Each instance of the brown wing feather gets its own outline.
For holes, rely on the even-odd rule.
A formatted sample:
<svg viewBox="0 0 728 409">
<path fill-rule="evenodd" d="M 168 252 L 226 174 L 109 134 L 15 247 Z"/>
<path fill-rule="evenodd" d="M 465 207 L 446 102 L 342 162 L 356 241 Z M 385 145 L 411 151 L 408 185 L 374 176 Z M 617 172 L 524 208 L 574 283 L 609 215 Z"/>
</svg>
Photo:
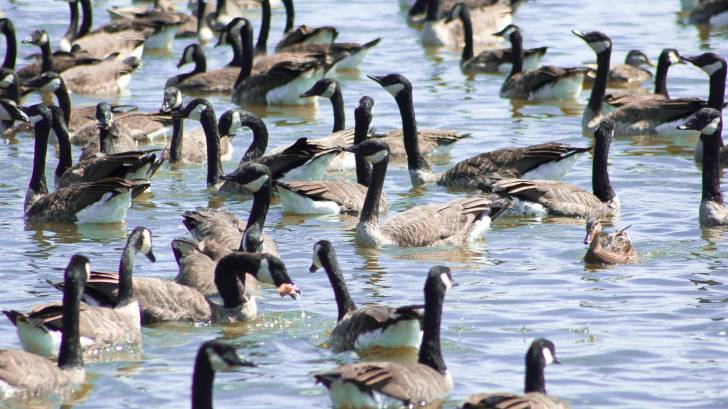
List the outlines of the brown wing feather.
<svg viewBox="0 0 728 409">
<path fill-rule="evenodd" d="M 134 186 L 133 182 L 125 179 L 117 178 L 107 178 L 95 182 L 81 183 L 57 190 L 54 192 L 40 197 L 34 200 L 27 208 L 25 213 L 28 218 L 48 220 L 69 221 L 75 221 L 75 216 L 77 212 L 100 200 L 105 194 L 110 193 L 114 196 L 130 192 Z"/>
<path fill-rule="evenodd" d="M 595 196 L 591 193 L 572 185 L 555 181 L 515 179 L 505 179 L 495 183 L 492 190 L 497 193 L 517 197 L 524 200 L 541 204 L 552 214 L 570 217 L 580 217 L 608 213 L 610 209 Z"/>
</svg>

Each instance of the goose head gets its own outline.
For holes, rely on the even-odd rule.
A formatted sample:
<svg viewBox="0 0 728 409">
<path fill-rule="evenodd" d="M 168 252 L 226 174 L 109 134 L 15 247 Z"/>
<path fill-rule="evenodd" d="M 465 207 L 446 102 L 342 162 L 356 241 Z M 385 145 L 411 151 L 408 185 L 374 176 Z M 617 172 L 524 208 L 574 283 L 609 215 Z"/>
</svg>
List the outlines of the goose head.
<svg viewBox="0 0 728 409">
<path fill-rule="evenodd" d="M 377 76 L 369 75 L 368 77 L 376 82 L 386 90 L 396 99 L 400 95 L 405 95 L 405 93 L 411 94 L 412 90 L 412 86 L 409 80 L 401 74 L 394 73 L 382 76 Z"/>
<path fill-rule="evenodd" d="M 234 347 L 228 344 L 215 340 L 205 342 L 201 345 L 198 351 L 198 355 L 201 355 L 208 360 L 212 369 L 217 372 L 220 371 L 228 370 L 235 367 L 256 367 L 253 363 L 242 359 L 239 357 Z"/>
<path fill-rule="evenodd" d="M 99 128 L 108 129 L 113 125 L 113 114 L 111 106 L 105 102 L 101 102 L 97 104 L 95 116 L 99 124 Z"/>
<path fill-rule="evenodd" d="M 344 151 L 350 152 L 360 156 L 367 160 L 367 161 L 373 165 L 379 163 L 388 158 L 390 150 L 386 143 L 373 139 L 369 139 L 358 144 L 345 147 Z"/>
<path fill-rule="evenodd" d="M 371 122 L 372 118 L 372 112 L 374 104 L 374 100 L 368 96 L 361 97 L 357 106 L 354 112 L 357 123 L 361 121 L 367 124 L 367 128 Z"/>
<path fill-rule="evenodd" d="M 598 31 L 584 32 L 577 30 L 572 30 L 572 33 L 586 42 L 595 53 L 599 54 L 603 52 L 612 47 L 612 42 L 609 36 L 603 33 Z"/>
<path fill-rule="evenodd" d="M 642 65 L 646 65 L 654 68 L 654 64 L 650 61 L 648 56 L 640 50 L 630 50 L 625 58 L 625 64 L 636 67 L 640 67 Z"/>
<path fill-rule="evenodd" d="M 712 108 L 702 108 L 694 114 L 689 117 L 685 122 L 677 127 L 678 130 L 689 130 L 698 131 L 703 135 L 713 135 L 722 123 L 721 112 Z"/>
<path fill-rule="evenodd" d="M 265 184 L 270 184 L 271 178 L 270 169 L 265 165 L 252 162 L 245 163 L 233 172 L 229 174 L 221 176 L 222 181 L 223 180 L 234 182 L 240 185 L 246 189 L 254 193 L 259 191 Z"/>
<path fill-rule="evenodd" d="M 178 63 L 177 64 L 177 69 L 189 63 L 194 63 L 201 58 L 204 59 L 205 57 L 204 52 L 202 48 L 199 44 L 191 44 L 186 46 Z"/>
<path fill-rule="evenodd" d="M 526 360 L 527 366 L 533 365 L 537 365 L 542 369 L 551 364 L 561 364 L 556 355 L 554 343 L 546 339 L 540 338 L 533 341 L 526 355 Z"/>
<path fill-rule="evenodd" d="M 667 48 L 662 50 L 660 55 L 658 59 L 658 66 L 660 63 L 669 65 L 674 64 L 683 64 L 684 62 L 676 49 L 672 48 Z"/>
<path fill-rule="evenodd" d="M 330 98 L 338 91 L 340 91 L 340 86 L 337 80 L 329 78 L 322 78 L 315 83 L 310 89 L 300 95 L 301 98 L 311 97 L 318 96 L 325 98 Z"/>
<path fill-rule="evenodd" d="M 720 56 L 712 52 L 708 52 L 695 56 L 680 57 L 683 61 L 687 61 L 701 69 L 710 76 L 719 71 L 726 69 L 726 60 Z"/>
<path fill-rule="evenodd" d="M 156 258 L 152 250 L 152 235 L 150 230 L 144 227 L 136 227 L 130 235 L 127 241 L 128 243 L 136 253 L 140 253 L 147 257 L 152 262 L 156 262 Z"/>
<path fill-rule="evenodd" d="M 443 266 L 433 266 L 428 273 L 428 277 L 425 284 L 425 295 L 434 292 L 439 294 L 443 294 L 453 287 L 458 286 L 458 283 L 453 280 L 452 273 L 449 267 Z"/>
<path fill-rule="evenodd" d="M 600 122 L 594 132 L 594 136 L 597 143 L 602 142 L 610 144 L 614 135 L 615 129 L 615 122 L 608 118 L 603 118 Z"/>
<path fill-rule="evenodd" d="M 175 110 L 178 110 L 182 105 L 182 93 L 178 88 L 174 87 L 167 87 L 164 92 L 163 102 L 160 109 L 160 113 L 169 113 Z"/>
<path fill-rule="evenodd" d="M 44 45 L 49 43 L 49 39 L 48 35 L 46 31 L 41 29 L 33 30 L 30 35 L 23 40 L 22 42 L 26 44 L 32 44 L 38 46 Z"/>
<path fill-rule="evenodd" d="M 309 272 L 313 273 L 317 271 L 324 266 L 323 264 L 323 260 L 327 260 L 334 251 L 333 246 L 328 240 L 320 240 L 314 245 L 312 257 L 312 262 L 309 268 Z"/>
<path fill-rule="evenodd" d="M 520 35 L 521 31 L 520 27 L 514 24 L 509 24 L 500 31 L 492 34 L 493 36 L 500 37 L 504 38 L 510 41 L 512 41 L 514 35 Z"/>
<path fill-rule="evenodd" d="M 227 136 L 229 137 L 235 135 L 238 129 L 245 127 L 254 122 L 261 122 L 260 118 L 254 114 L 241 109 L 231 109 L 222 114 L 218 122 L 218 128 L 220 136 Z"/>
<path fill-rule="evenodd" d="M 221 30 L 218 37 L 218 42 L 214 45 L 217 47 L 229 44 L 236 38 L 237 33 L 239 33 L 241 28 L 249 24 L 249 22 L 247 19 L 240 17 L 235 17 Z"/>
<path fill-rule="evenodd" d="M 90 262 L 87 257 L 79 254 L 74 254 L 71 258 L 64 274 L 64 286 L 70 288 L 82 289 L 85 285 L 91 273 Z M 79 291 L 79 298 L 82 293 L 82 291 Z"/>
</svg>

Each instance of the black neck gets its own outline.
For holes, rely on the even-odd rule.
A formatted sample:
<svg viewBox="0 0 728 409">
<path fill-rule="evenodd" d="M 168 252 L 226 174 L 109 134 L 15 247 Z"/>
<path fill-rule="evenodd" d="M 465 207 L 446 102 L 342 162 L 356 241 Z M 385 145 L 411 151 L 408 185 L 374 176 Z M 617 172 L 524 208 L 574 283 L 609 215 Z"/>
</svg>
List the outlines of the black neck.
<svg viewBox="0 0 728 409">
<path fill-rule="evenodd" d="M 284 5 L 286 14 L 286 25 L 285 23 L 284 33 L 287 33 L 293 29 L 295 18 L 295 9 L 293 4 L 293 0 L 283 0 Z"/>
<path fill-rule="evenodd" d="M 263 121 L 258 118 L 255 119 L 251 118 L 246 121 L 246 126 L 248 126 L 252 132 L 253 136 L 253 139 L 242 159 L 241 163 L 257 159 L 263 156 L 267 148 L 268 140 L 268 131 Z"/>
<path fill-rule="evenodd" d="M 608 157 L 611 140 L 610 136 L 606 137 L 602 137 L 597 139 L 595 144 L 593 161 L 592 178 L 593 192 L 601 201 L 605 203 L 613 199 L 616 195 L 610 182 L 608 171 Z"/>
<path fill-rule="evenodd" d="M 62 111 L 57 106 L 50 106 L 49 109 L 58 112 L 53 112 L 52 127 L 57 138 L 59 146 L 59 162 L 55 172 L 57 178 L 63 175 L 66 171 L 72 167 L 72 151 L 69 134 L 66 126 L 62 118 Z"/>
<path fill-rule="evenodd" d="M 232 60 L 228 64 L 228 66 L 235 67 L 242 67 L 243 63 L 243 52 L 240 37 L 238 33 L 228 33 L 227 35 L 229 43 L 233 51 L 233 56 Z"/>
<path fill-rule="evenodd" d="M 355 112 L 355 123 L 354 144 L 359 144 L 367 139 L 369 127 L 373 116 L 368 112 L 360 112 L 358 108 Z M 357 183 L 358 183 L 364 186 L 369 186 L 372 176 L 371 164 L 364 158 L 359 155 L 355 155 Z"/>
<path fill-rule="evenodd" d="M 265 55 L 267 52 L 267 42 L 269 34 L 270 29 L 271 17 L 271 8 L 269 0 L 261 0 L 262 15 L 261 24 L 259 35 L 255 48 L 255 55 Z"/>
<path fill-rule="evenodd" d="M 205 9 L 206 3 L 202 1 L 198 1 L 195 15 L 197 19 L 196 32 L 199 35 L 203 26 L 205 23 Z"/>
<path fill-rule="evenodd" d="M 246 79 L 251 75 L 252 70 L 254 53 L 253 42 L 253 36 L 252 29 L 248 23 L 244 26 L 240 28 L 240 38 L 242 50 L 242 63 L 239 74 L 234 87 L 236 88 Z"/>
<path fill-rule="evenodd" d="M 415 2 L 410 9 L 408 13 L 409 16 L 415 16 L 426 12 L 428 7 L 428 4 L 429 0 L 416 0 Z"/>
<path fill-rule="evenodd" d="M 654 94 L 664 96 L 665 98 L 669 98 L 668 90 L 666 85 L 668 69 L 669 69 L 671 63 L 668 53 L 664 53 L 660 55 L 655 75 Z"/>
<path fill-rule="evenodd" d="M 522 36 L 519 30 L 515 30 L 510 36 L 512 55 L 512 68 L 509 77 L 514 75 L 523 71 L 523 61 L 524 57 L 523 53 Z"/>
<path fill-rule="evenodd" d="M 434 22 L 437 21 L 438 17 L 439 7 L 439 0 L 429 0 L 427 7 L 426 21 L 430 22 Z"/>
<path fill-rule="evenodd" d="M 444 298 L 444 294 L 434 292 L 434 287 L 425 293 L 425 308 L 423 330 L 423 336 L 419 352 L 418 363 L 428 366 L 442 374 L 446 372 L 446 367 L 441 353 L 440 336 L 440 328 L 442 311 Z"/>
<path fill-rule="evenodd" d="M 6 43 L 6 51 L 4 61 L 2 67 L 13 70 L 15 69 L 17 54 L 17 43 L 15 31 L 14 27 L 12 23 L 9 19 L 6 19 L 4 32 Z"/>
<path fill-rule="evenodd" d="M 327 253 L 320 259 L 322 266 L 325 270 L 333 289 L 338 310 L 338 316 L 337 320 L 340 320 L 349 312 L 356 310 L 356 306 L 349 293 L 337 260 L 335 253 L 331 251 Z"/>
<path fill-rule="evenodd" d="M 224 13 L 226 8 L 226 0 L 217 0 L 217 3 L 215 13 L 215 18 L 217 19 L 220 15 Z"/>
<path fill-rule="evenodd" d="M 250 257 L 245 256 L 246 253 L 235 252 L 225 256 L 218 261 L 214 274 L 215 276 L 214 280 L 218 291 L 222 299 L 225 308 L 235 308 L 241 306 L 244 301 L 243 294 L 241 290 L 244 286 L 245 279 L 244 274 L 247 272 L 255 276 L 259 265 Z"/>
<path fill-rule="evenodd" d="M 84 36 L 90 32 L 93 22 L 91 0 L 80 0 L 82 7 L 82 13 L 83 13 L 81 26 L 76 37 L 76 38 L 80 38 Z"/>
<path fill-rule="evenodd" d="M 463 26 L 465 45 L 463 49 L 461 57 L 461 61 L 465 62 L 473 58 L 474 54 L 473 41 L 473 32 L 471 18 L 468 8 L 463 6 L 460 10 L 459 16 Z"/>
<path fill-rule="evenodd" d="M 182 118 L 174 118 L 172 125 L 172 134 L 170 146 L 170 163 L 180 162 L 182 159 L 183 143 L 184 122 Z"/>
<path fill-rule="evenodd" d="M 111 146 L 110 140 L 111 136 L 111 126 L 101 126 L 99 132 L 100 140 L 99 149 L 99 153 L 110 154 Z"/>
<path fill-rule="evenodd" d="M 41 73 L 45 73 L 53 71 L 53 59 L 51 49 L 49 42 L 45 42 L 40 45 L 42 60 Z"/>
<path fill-rule="evenodd" d="M 268 181 L 265 182 L 258 191 L 253 194 L 253 201 L 246 226 L 246 230 L 255 224 L 262 232 L 266 219 L 270 204 L 272 190 L 269 176 Z"/>
<path fill-rule="evenodd" d="M 213 186 L 217 184 L 222 174 L 222 165 L 220 155 L 220 139 L 215 114 L 213 108 L 209 107 L 201 113 L 200 121 L 205 135 L 207 148 L 207 182 L 208 186 Z"/>
<path fill-rule="evenodd" d="M 56 97 L 58 101 L 59 106 L 63 112 L 64 120 L 67 126 L 70 126 L 70 120 L 72 107 L 70 97 L 63 81 L 61 79 L 61 85 L 55 92 Z"/>
<path fill-rule="evenodd" d="M 333 109 L 334 121 L 332 132 L 338 132 L 346 129 L 345 112 L 343 97 L 340 87 L 337 86 L 333 94 L 331 95 L 330 100 Z"/>
<path fill-rule="evenodd" d="M 720 153 L 721 141 L 722 123 L 712 135 L 707 135 L 701 134 L 700 137 L 703 143 L 702 186 L 702 199 L 714 201 L 719 203 L 723 203 L 723 197 L 720 188 L 720 174 L 721 170 L 720 163 Z"/>
<path fill-rule="evenodd" d="M 48 192 L 47 184 L 45 174 L 47 147 L 50 130 L 50 125 L 46 119 L 40 119 L 34 126 L 35 139 L 33 171 L 29 185 L 29 189 L 36 194 L 47 194 Z"/>
<path fill-rule="evenodd" d="M 360 215 L 360 223 L 378 220 L 379 208 L 379 204 L 381 197 L 389 159 L 388 155 L 387 157 L 372 166 L 372 173 L 370 183 L 368 187 L 363 206 Z"/>
<path fill-rule="evenodd" d="M 721 111 L 722 111 L 724 102 L 726 74 L 726 68 L 724 67 L 715 72 L 710 77 L 710 87 L 708 103 L 708 107 Z"/>
<path fill-rule="evenodd" d="M 588 103 L 588 106 L 594 114 L 601 112 L 603 100 L 606 93 L 607 83 L 608 79 L 611 54 L 611 44 L 607 49 L 597 54 L 597 72 Z"/>
<path fill-rule="evenodd" d="M 70 20 L 68 28 L 66 32 L 62 38 L 66 40 L 70 44 L 75 39 L 78 26 L 78 2 L 76 1 L 69 2 L 70 16 Z"/>
<path fill-rule="evenodd" d="M 4 76 L 12 75 L 12 82 L 5 90 L 5 98 L 12 100 L 18 105 L 22 104 L 21 103 L 20 96 L 20 83 L 19 79 L 14 70 L 2 68 L 0 68 L 0 75 Z"/>
<path fill-rule="evenodd" d="M 63 302 L 62 306 L 63 312 L 61 341 L 58 359 L 58 367 L 62 369 L 70 369 L 83 367 L 83 361 L 80 340 L 79 322 L 80 318 L 80 303 L 83 289 L 72 283 L 67 281 L 64 287 Z"/>
<path fill-rule="evenodd" d="M 403 90 L 395 98 L 400 112 L 402 123 L 404 143 L 407 157 L 408 167 L 409 171 L 418 170 L 430 170 L 430 167 L 420 152 L 418 140 L 418 134 L 411 90 Z"/>
<path fill-rule="evenodd" d="M 530 350 L 526 357 L 526 362 L 525 393 L 530 393 L 532 392 L 546 394 L 544 374 L 544 368 L 538 360 L 529 359 L 532 354 Z M 600 241 L 596 237 L 593 241 Z"/>
<path fill-rule="evenodd" d="M 116 307 L 124 306 L 133 301 L 132 278 L 132 274 L 135 252 L 130 243 L 128 241 L 123 251 L 118 270 L 119 278 L 118 292 L 116 304 Z"/>
<path fill-rule="evenodd" d="M 197 355 L 193 372 L 192 389 L 192 409 L 212 409 L 212 404 L 213 386 L 215 374 L 206 351 L 201 347 Z"/>
</svg>

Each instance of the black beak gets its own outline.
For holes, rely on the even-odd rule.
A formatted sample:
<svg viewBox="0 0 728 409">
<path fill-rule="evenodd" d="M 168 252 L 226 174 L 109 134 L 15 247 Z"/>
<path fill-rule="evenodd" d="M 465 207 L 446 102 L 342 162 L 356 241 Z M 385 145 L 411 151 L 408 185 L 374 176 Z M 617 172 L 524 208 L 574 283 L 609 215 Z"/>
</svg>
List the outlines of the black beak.
<svg viewBox="0 0 728 409">
<path fill-rule="evenodd" d="M 382 81 L 384 77 L 383 76 L 367 75 L 367 77 L 371 79 L 381 85 L 382 85 Z"/>
<path fill-rule="evenodd" d="M 680 56 L 680 60 L 683 62 L 688 62 L 692 64 L 695 64 L 695 57 L 688 57 Z"/>
<path fill-rule="evenodd" d="M 151 249 L 150 249 L 148 253 L 145 254 L 148 259 L 152 262 L 156 262 L 156 258 Z"/>
<path fill-rule="evenodd" d="M 582 40 L 586 40 L 584 33 L 583 33 L 580 31 L 576 30 L 572 30 L 572 34 L 573 34 L 582 39 Z"/>
<path fill-rule="evenodd" d="M 317 264 L 312 263 L 309 268 L 309 272 L 312 273 L 316 272 L 318 270 L 318 266 L 315 265 Z"/>
<path fill-rule="evenodd" d="M 318 96 L 318 94 L 316 94 L 313 88 L 299 95 L 301 96 L 298 97 L 304 98 Z"/>
</svg>

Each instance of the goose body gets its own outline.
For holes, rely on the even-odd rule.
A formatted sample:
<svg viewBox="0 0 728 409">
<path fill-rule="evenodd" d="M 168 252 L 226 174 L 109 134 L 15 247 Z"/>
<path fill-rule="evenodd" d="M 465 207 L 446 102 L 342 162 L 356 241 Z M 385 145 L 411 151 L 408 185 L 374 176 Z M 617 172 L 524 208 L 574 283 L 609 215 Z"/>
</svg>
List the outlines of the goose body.
<svg viewBox="0 0 728 409">
<path fill-rule="evenodd" d="M 587 221 L 586 228 L 587 232 L 584 243 L 590 245 L 584 257 L 584 261 L 589 264 L 607 265 L 618 264 L 629 264 L 637 262 L 637 254 L 627 233 L 626 228 L 608 235 L 601 232 L 602 227 L 600 222 L 595 218 L 591 218 Z"/>
<path fill-rule="evenodd" d="M 124 153 L 122 152 L 136 151 L 138 147 L 137 143 L 124 127 L 116 125 L 111 107 L 108 103 L 102 102 L 97 105 L 95 115 L 97 120 L 98 134 L 98 138 L 89 142 L 82 150 L 79 160 L 85 160 L 92 157 L 98 153 L 107 154 Z"/>
<path fill-rule="evenodd" d="M 151 231 L 139 226 L 130 234 L 123 252 L 119 266 L 120 285 L 117 298 L 111 306 L 83 306 L 80 313 L 79 328 L 85 359 L 102 356 L 106 352 L 118 351 L 127 348 L 138 348 L 141 342 L 141 321 L 139 305 L 134 298 L 132 287 L 132 268 L 136 253 L 142 253 L 151 261 L 156 261 L 152 249 Z M 11 312 L 6 314 L 16 326 L 21 343 L 27 351 L 47 356 L 55 356 L 60 347 L 62 321 L 64 312 L 59 304 L 39 306 L 28 313 Z M 28 324 L 37 321 L 43 321 L 43 326 Z"/>
<path fill-rule="evenodd" d="M 335 408 L 376 408 L 396 406 L 427 405 L 444 398 L 453 388 L 452 379 L 444 363 L 440 349 L 440 325 L 443 301 L 445 293 L 453 284 L 451 272 L 447 267 L 435 266 L 430 269 L 425 286 L 425 311 L 423 336 L 417 363 L 367 362 L 345 365 L 314 375 L 316 381 L 328 389 L 332 403 Z"/>
<path fill-rule="evenodd" d="M 191 407 L 194 409 L 212 409 L 213 389 L 213 384 L 216 372 L 224 371 L 239 367 L 254 367 L 255 364 L 241 359 L 238 355 L 234 347 L 226 343 L 215 340 L 207 341 L 200 345 L 196 356 L 192 379 Z"/>
<path fill-rule="evenodd" d="M 595 133 L 595 143 L 592 180 L 593 194 L 578 187 L 568 184 L 555 181 L 542 180 L 504 179 L 497 181 L 492 188 L 493 192 L 516 199 L 515 211 L 531 215 L 542 216 L 546 214 L 569 217 L 585 217 L 615 214 L 619 212 L 620 206 L 619 198 L 612 188 L 607 170 L 607 163 L 609 147 L 614 133 L 614 123 L 604 119 Z"/>
<path fill-rule="evenodd" d="M 522 396 L 510 393 L 484 393 L 471 395 L 459 408 L 464 409 L 503 409 L 512 408 L 535 409 L 570 409 L 569 403 L 546 393 L 544 377 L 544 368 L 551 363 L 561 363 L 556 359 L 555 346 L 551 341 L 544 339 L 534 340 L 526 354 L 526 371 L 525 392 Z"/>
<path fill-rule="evenodd" d="M 68 398 L 83 382 L 85 378 L 79 330 L 79 319 L 81 298 L 87 275 L 90 271 L 88 259 L 84 256 L 74 255 L 71 259 L 64 273 L 64 290 L 62 308 L 64 315 L 61 325 L 62 329 L 60 353 L 58 359 L 57 364 L 42 356 L 20 350 L 12 350 L 8 349 L 0 350 L 0 399 L 19 398 L 30 398 L 48 394 L 53 394 Z"/>
<path fill-rule="evenodd" d="M 161 5 L 158 0 L 153 7 L 140 10 L 122 10 L 113 7 L 107 10 L 112 20 L 120 22 L 126 22 L 136 25 L 150 26 L 154 28 L 154 34 L 145 39 L 145 49 L 149 49 L 170 50 L 179 28 L 186 24 L 191 20 L 191 16 L 184 13 L 174 11 L 171 4 Z"/>
<path fill-rule="evenodd" d="M 450 47 L 462 47 L 465 42 L 465 36 L 463 24 L 458 20 L 447 21 L 445 12 L 439 10 L 449 10 L 454 6 L 454 2 L 443 2 L 439 0 L 422 0 L 426 5 L 426 15 L 423 23 L 422 40 L 423 45 L 439 47 L 443 46 Z M 511 23 L 512 19 L 512 7 L 504 1 L 486 1 L 471 1 L 467 3 L 471 13 L 471 20 L 478 29 L 473 36 L 474 44 L 481 46 L 493 46 L 498 40 L 491 34 Z M 411 17 L 414 10 L 420 8 L 416 3 L 410 12 Z"/>
<path fill-rule="evenodd" d="M 44 30 L 40 29 L 33 32 L 22 42 L 35 45 L 39 47 L 41 51 L 41 61 L 33 62 L 23 67 L 17 71 L 18 75 L 24 82 L 39 77 L 42 73 L 51 72 L 61 73 L 77 65 L 93 65 L 101 62 L 104 60 L 97 59 L 84 52 L 60 52 L 52 53 L 48 33 Z M 77 7 L 77 2 L 68 3 L 73 4 Z"/>
<path fill-rule="evenodd" d="M 501 86 L 500 97 L 507 98 L 529 100 L 555 100 L 577 99 L 582 90 L 585 70 L 579 67 L 567 68 L 552 66 L 543 66 L 527 71 L 523 71 L 524 53 L 522 46 L 522 38 L 520 29 L 514 25 L 510 25 L 501 31 L 497 35 L 505 37 L 507 36 L 511 43 L 511 51 L 513 58 L 513 62 L 510 74 Z"/>
<path fill-rule="evenodd" d="M 115 95 L 120 93 L 127 88 L 133 73 L 141 64 L 141 59 L 132 56 L 127 58 L 122 61 L 112 60 L 106 60 L 93 65 L 84 65 L 71 67 L 60 74 L 70 91 L 78 94 L 105 96 L 106 95 Z"/>
<path fill-rule="evenodd" d="M 558 143 L 549 143 L 520 148 L 508 148 L 485 153 L 460 161 L 445 172 L 440 174 L 433 173 L 429 165 L 421 153 L 420 148 L 412 95 L 412 84 L 403 76 L 396 73 L 381 77 L 370 77 L 394 96 L 399 108 L 402 119 L 404 148 L 406 155 L 410 177 L 413 187 L 432 182 L 445 186 L 463 189 L 472 189 L 483 188 L 491 185 L 494 177 L 537 177 L 560 178 L 569 170 L 578 154 L 588 151 L 590 148 L 580 148 Z"/>
<path fill-rule="evenodd" d="M 368 305 L 358 309 L 350 297 L 336 258 L 335 250 L 329 241 L 321 240 L 314 246 L 312 262 L 309 271 L 314 272 L 322 267 L 325 271 L 333 288 L 338 310 L 337 324 L 332 331 L 329 340 L 329 346 L 332 351 L 337 352 L 352 350 L 360 351 L 375 347 L 380 348 L 418 348 L 421 341 L 421 323 L 423 319 L 422 305 L 395 308 L 378 305 Z"/>
</svg>

